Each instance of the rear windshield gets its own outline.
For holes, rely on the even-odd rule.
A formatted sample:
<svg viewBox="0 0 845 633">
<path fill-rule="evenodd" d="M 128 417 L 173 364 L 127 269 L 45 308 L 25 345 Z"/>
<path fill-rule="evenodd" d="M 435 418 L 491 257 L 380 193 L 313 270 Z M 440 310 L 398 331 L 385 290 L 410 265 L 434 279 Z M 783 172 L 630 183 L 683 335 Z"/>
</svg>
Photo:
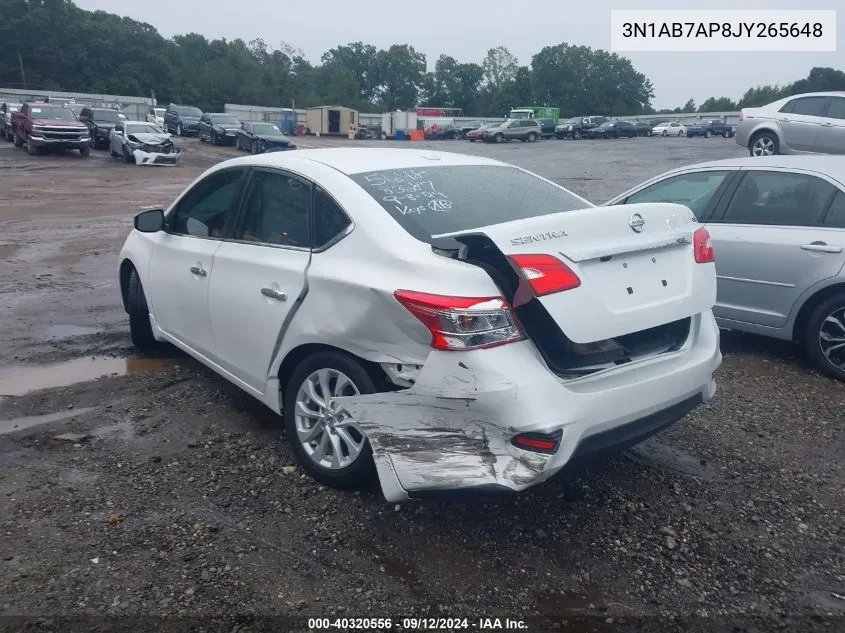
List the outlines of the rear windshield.
<svg viewBox="0 0 845 633">
<path fill-rule="evenodd" d="M 349 176 L 366 191 L 411 234 L 434 236 L 463 231 L 507 222 L 593 206 L 568 191 L 514 167 L 489 165 L 465 165 L 461 166 L 441 166 L 369 172 Z"/>
</svg>

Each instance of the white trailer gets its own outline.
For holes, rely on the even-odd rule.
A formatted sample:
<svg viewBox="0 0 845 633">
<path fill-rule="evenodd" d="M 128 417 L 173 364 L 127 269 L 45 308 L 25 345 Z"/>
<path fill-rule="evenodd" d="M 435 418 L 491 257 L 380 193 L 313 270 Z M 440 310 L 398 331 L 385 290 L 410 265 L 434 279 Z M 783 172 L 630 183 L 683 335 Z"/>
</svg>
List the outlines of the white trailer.
<svg viewBox="0 0 845 633">
<path fill-rule="evenodd" d="M 395 139 L 400 131 L 406 140 L 410 134 L 410 132 L 417 129 L 417 116 L 415 112 L 397 111 L 382 114 L 382 137 Z"/>
</svg>

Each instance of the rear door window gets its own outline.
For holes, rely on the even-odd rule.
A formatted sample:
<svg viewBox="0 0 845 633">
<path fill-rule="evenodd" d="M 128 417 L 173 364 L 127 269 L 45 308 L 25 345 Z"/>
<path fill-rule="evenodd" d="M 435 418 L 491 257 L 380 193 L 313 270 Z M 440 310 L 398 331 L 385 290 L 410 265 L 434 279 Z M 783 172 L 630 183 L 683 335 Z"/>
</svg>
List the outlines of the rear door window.
<svg viewBox="0 0 845 633">
<path fill-rule="evenodd" d="M 845 98 L 832 97 L 828 109 L 827 117 L 835 119 L 845 120 Z"/>
<path fill-rule="evenodd" d="M 784 172 L 755 170 L 747 172 L 732 198 L 721 221 L 725 223 L 788 226 L 817 226 L 823 212 L 827 209 L 837 190 L 833 185 L 819 178 L 805 174 Z"/>
<path fill-rule="evenodd" d="M 454 165 L 377 171 L 354 174 L 350 176 L 411 234 L 433 236 L 468 230 L 526 218 L 591 207 L 591 203 L 564 189 L 514 167 L 490 165 Z"/>
<path fill-rule="evenodd" d="M 838 191 L 834 199 L 832 204 L 825 217 L 824 226 L 845 229 L 845 193 Z"/>
<path fill-rule="evenodd" d="M 682 204 L 691 209 L 697 219 L 701 220 L 705 211 L 730 171 L 704 171 L 674 176 L 649 186 L 633 194 L 626 199 L 625 204 L 648 203 L 671 203 Z"/>
<path fill-rule="evenodd" d="M 827 97 L 804 97 L 796 100 L 791 111 L 793 114 L 810 116 L 821 116 L 828 99 Z"/>
</svg>

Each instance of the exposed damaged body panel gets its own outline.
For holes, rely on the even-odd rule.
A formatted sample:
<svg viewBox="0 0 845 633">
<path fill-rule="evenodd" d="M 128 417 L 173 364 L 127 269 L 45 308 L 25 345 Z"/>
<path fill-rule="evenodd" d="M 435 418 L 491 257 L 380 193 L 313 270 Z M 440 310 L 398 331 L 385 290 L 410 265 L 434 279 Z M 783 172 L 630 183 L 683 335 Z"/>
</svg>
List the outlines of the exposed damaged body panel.
<svg viewBox="0 0 845 633">
<path fill-rule="evenodd" d="M 182 150 L 178 149 L 168 135 L 162 134 L 140 133 L 136 134 L 129 134 L 127 138 L 135 147 L 130 151 L 137 165 L 166 165 L 173 166 L 181 163 L 183 155 Z"/>
</svg>

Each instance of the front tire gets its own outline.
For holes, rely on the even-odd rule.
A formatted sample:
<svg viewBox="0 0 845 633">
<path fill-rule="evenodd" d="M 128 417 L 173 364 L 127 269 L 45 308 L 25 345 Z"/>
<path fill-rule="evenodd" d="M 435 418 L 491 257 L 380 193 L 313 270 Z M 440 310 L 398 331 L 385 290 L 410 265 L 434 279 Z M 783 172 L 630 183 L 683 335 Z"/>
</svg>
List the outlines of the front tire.
<svg viewBox="0 0 845 633">
<path fill-rule="evenodd" d="M 81 157 L 85 158 L 90 156 L 90 147 L 80 147 L 79 150 Z"/>
<path fill-rule="evenodd" d="M 494 136 L 494 142 L 497 143 L 503 143 L 504 139 L 503 135 L 500 133 L 499 133 Z"/>
<path fill-rule="evenodd" d="M 819 369 L 830 377 L 845 382 L 845 293 L 838 293 L 821 303 L 812 313 L 808 321 L 803 340 L 804 348 L 810 358 Z"/>
<path fill-rule="evenodd" d="M 131 153 L 127 150 L 126 146 L 123 146 L 122 151 L 123 159 L 126 163 L 130 163 L 134 160 Z"/>
<path fill-rule="evenodd" d="M 140 349 L 145 350 L 154 348 L 157 344 L 153 334 L 149 311 L 141 283 L 137 271 L 133 269 L 128 282 L 128 309 L 130 325 L 130 333 L 133 344 Z"/>
<path fill-rule="evenodd" d="M 374 393 L 377 388 L 372 378 L 357 360 L 345 354 L 328 351 L 314 354 L 300 363 L 284 388 L 284 423 L 290 443 L 305 471 L 318 481 L 332 487 L 345 489 L 358 487 L 370 480 L 375 471 L 370 444 L 354 422 L 334 399 L 339 396 Z"/>
<path fill-rule="evenodd" d="M 751 156 L 764 156 L 777 155 L 779 152 L 779 145 L 777 137 L 773 132 L 762 132 L 753 137 L 749 145 L 749 151 Z"/>
<path fill-rule="evenodd" d="M 27 150 L 30 156 L 37 156 L 40 152 L 39 153 L 39 149 L 31 140 L 27 140 Z"/>
</svg>

